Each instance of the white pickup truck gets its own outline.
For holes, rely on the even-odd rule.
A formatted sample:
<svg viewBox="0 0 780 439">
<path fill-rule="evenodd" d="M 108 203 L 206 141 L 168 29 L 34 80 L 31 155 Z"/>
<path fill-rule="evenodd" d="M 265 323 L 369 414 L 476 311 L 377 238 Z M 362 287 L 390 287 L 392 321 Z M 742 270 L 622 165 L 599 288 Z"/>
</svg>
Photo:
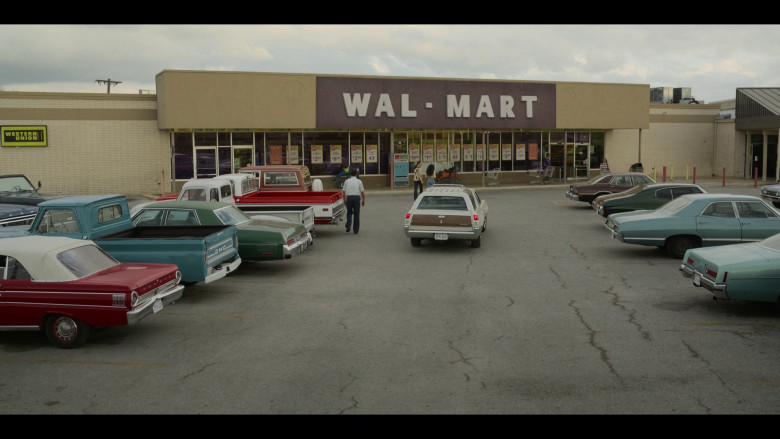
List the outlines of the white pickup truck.
<svg viewBox="0 0 780 439">
<path fill-rule="evenodd" d="M 190 180 L 184 184 L 180 193 L 166 195 L 157 199 L 157 201 L 170 200 L 217 201 L 234 204 L 252 218 L 273 220 L 292 221 L 302 224 L 309 233 L 314 237 L 315 218 L 314 207 L 300 204 L 278 205 L 249 204 L 245 205 L 236 202 L 237 198 L 243 198 L 249 195 L 258 193 L 258 178 L 249 174 L 241 173 L 239 174 L 227 174 L 212 178 L 205 178 Z M 133 213 L 146 204 L 142 204 L 133 208 Z"/>
</svg>

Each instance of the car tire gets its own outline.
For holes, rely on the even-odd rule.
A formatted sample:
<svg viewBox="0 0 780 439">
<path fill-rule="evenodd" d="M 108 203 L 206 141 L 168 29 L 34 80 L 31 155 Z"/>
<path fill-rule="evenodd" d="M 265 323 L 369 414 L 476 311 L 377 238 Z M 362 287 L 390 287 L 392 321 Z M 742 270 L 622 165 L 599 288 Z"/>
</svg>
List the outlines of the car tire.
<svg viewBox="0 0 780 439">
<path fill-rule="evenodd" d="M 481 237 L 479 237 L 471 241 L 471 247 L 474 248 L 479 248 L 481 245 Z"/>
<path fill-rule="evenodd" d="M 484 232 L 486 231 L 487 223 L 487 219 L 485 218 L 483 222 L 483 225 L 481 231 Z"/>
<path fill-rule="evenodd" d="M 421 238 L 410 238 L 411 244 L 414 247 L 419 247 L 421 244 Z"/>
<path fill-rule="evenodd" d="M 676 236 L 668 239 L 665 247 L 668 254 L 669 255 L 674 258 L 679 259 L 683 258 L 686 251 L 692 248 L 696 248 L 696 243 L 693 237 L 687 236 Z"/>
<path fill-rule="evenodd" d="M 85 342 L 89 335 L 90 329 L 89 325 L 77 319 L 63 315 L 55 314 L 49 316 L 45 322 L 45 333 L 50 342 L 56 347 L 66 349 L 71 349 L 80 346 Z"/>
</svg>

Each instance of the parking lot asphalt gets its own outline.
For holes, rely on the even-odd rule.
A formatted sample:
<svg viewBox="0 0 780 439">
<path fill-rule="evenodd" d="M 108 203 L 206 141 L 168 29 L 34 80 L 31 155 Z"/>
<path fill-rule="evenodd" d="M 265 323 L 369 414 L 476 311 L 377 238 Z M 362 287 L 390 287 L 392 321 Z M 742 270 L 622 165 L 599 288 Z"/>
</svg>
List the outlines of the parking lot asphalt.
<svg viewBox="0 0 780 439">
<path fill-rule="evenodd" d="M 717 301 L 679 273 L 679 262 L 658 249 L 624 244 L 612 239 L 589 205 L 565 199 L 565 184 L 477 189 L 490 206 L 487 230 L 478 249 L 459 242 L 426 242 L 414 248 L 402 232 L 402 219 L 412 202 L 412 188 L 369 192 L 358 236 L 337 225 L 318 227 L 314 245 L 291 260 L 242 264 L 238 271 L 217 282 L 186 287 L 181 299 L 135 326 L 98 329 L 81 349 L 62 350 L 51 347 L 41 333 L 0 332 L 0 413 L 9 414 L 524 414 L 778 414 L 780 410 L 780 305 Z M 708 192 L 757 193 L 752 184 L 702 183 Z"/>
</svg>

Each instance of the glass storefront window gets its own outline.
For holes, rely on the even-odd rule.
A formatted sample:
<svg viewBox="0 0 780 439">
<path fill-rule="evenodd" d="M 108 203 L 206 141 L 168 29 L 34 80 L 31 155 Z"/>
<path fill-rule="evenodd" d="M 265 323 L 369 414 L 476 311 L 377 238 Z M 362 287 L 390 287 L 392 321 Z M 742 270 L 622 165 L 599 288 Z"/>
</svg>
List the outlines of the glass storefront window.
<svg viewBox="0 0 780 439">
<path fill-rule="evenodd" d="M 343 168 L 348 166 L 347 147 L 349 140 L 346 132 L 305 132 L 303 147 L 304 159 L 310 169 L 311 176 L 318 176 L 337 175 Z"/>
</svg>

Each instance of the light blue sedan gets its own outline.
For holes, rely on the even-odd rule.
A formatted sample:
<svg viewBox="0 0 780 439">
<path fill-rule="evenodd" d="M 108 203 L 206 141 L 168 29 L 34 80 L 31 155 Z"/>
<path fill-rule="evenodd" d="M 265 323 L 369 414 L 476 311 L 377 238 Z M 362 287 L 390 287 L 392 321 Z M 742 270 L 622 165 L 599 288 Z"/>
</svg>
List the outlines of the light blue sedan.
<svg viewBox="0 0 780 439">
<path fill-rule="evenodd" d="M 694 285 L 711 291 L 715 299 L 773 302 L 780 300 L 780 233 L 758 242 L 688 250 L 684 255 L 680 269 L 683 276 L 692 279 Z"/>
<path fill-rule="evenodd" d="M 667 203 L 655 210 L 645 210 L 609 215 L 604 226 L 610 231 L 612 238 L 624 243 L 665 248 L 668 254 L 677 259 L 682 258 L 688 249 L 759 241 L 780 232 L 780 214 L 770 205 L 755 196 L 724 194 L 688 194 Z"/>
</svg>

